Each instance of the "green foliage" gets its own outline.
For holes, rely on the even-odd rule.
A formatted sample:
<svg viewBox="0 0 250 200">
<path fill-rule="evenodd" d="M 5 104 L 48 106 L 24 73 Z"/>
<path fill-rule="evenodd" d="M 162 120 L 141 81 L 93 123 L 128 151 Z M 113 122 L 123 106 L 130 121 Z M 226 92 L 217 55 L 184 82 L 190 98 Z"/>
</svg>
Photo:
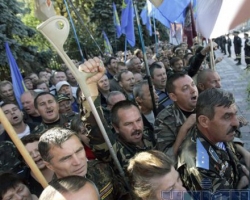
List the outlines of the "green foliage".
<svg viewBox="0 0 250 200">
<path fill-rule="evenodd" d="M 4 46 L 4 42 L 8 41 L 12 52 L 23 72 L 28 73 L 33 70 L 37 72 L 41 69 L 47 67 L 55 69 L 62 63 L 62 61 L 48 42 L 36 29 L 36 28 L 41 22 L 34 17 L 34 0 L 10 0 L 6 1 L 0 0 L 0 7 L 1 11 L 0 16 L 0 41 L 2 45 L 0 47 L 0 71 L 2 75 L 8 74 L 8 66 Z M 119 50 L 124 51 L 125 36 L 123 35 L 118 39 L 116 37 L 115 28 L 113 22 L 113 11 L 112 6 L 113 0 L 71 0 L 79 13 L 81 18 L 81 21 L 78 17 L 71 6 L 69 0 L 67 0 L 69 6 L 70 14 L 73 19 L 79 42 L 85 58 L 91 57 L 100 53 L 92 38 L 95 38 L 97 44 L 104 50 L 102 30 L 106 32 L 115 52 Z M 72 27 L 68 38 L 64 46 L 64 49 L 71 58 L 74 59 L 81 60 L 81 58 Z M 69 19 L 64 0 L 54 0 L 53 4 L 57 14 L 64 16 Z M 154 37 L 149 37 L 148 32 L 145 26 L 141 25 L 144 41 L 146 46 L 154 44 Z M 158 22 L 155 24 L 161 35 L 161 40 L 165 40 L 169 38 L 165 27 Z M 136 18 L 134 18 L 136 41 L 136 46 L 133 48 L 141 48 Z M 122 1 L 115 0 L 119 17 L 121 17 L 121 11 Z M 144 6 L 145 1 L 138 1 L 138 15 Z M 128 44 L 128 49 L 132 49 Z"/>
<path fill-rule="evenodd" d="M 24 24 L 21 18 L 25 18 L 26 11 L 29 10 L 26 4 L 22 2 L 16 0 L 6 1 L 0 0 L 0 11 L 1 9 L 0 18 L 0 67 L 1 79 L 6 79 L 9 75 L 9 67 L 7 58 L 4 46 L 5 42 L 8 42 L 13 55 L 15 58 L 20 69 L 26 74 L 32 71 L 37 71 L 42 68 L 47 66 L 49 60 L 51 56 L 47 56 L 48 61 L 42 61 L 40 53 L 38 51 L 38 47 L 34 41 L 37 36 L 34 26 L 28 26 Z M 32 22 L 36 21 L 34 19 Z"/>
</svg>

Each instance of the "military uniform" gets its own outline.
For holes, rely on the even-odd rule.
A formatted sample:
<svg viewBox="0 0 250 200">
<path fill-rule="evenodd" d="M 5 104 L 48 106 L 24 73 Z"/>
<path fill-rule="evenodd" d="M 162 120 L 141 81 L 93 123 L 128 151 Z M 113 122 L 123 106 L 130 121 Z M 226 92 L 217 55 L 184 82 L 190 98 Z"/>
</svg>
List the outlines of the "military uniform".
<svg viewBox="0 0 250 200">
<path fill-rule="evenodd" d="M 227 44 L 227 49 L 229 56 L 227 57 L 231 57 L 231 50 L 232 42 L 229 36 L 228 35 Z"/>
<path fill-rule="evenodd" d="M 124 186 L 123 181 L 119 176 L 115 175 L 109 164 L 101 162 L 97 160 L 90 160 L 92 161 L 88 161 L 88 167 L 86 177 L 95 183 L 99 191 L 100 196 L 101 200 L 131 200 L 130 195 L 127 191 Z"/>
<path fill-rule="evenodd" d="M 234 44 L 234 48 L 236 56 L 236 61 L 238 61 L 237 65 L 238 64 L 241 64 L 241 53 L 242 41 L 240 37 L 238 36 L 234 36 L 233 42 Z"/>
<path fill-rule="evenodd" d="M 119 176 L 115 175 L 109 164 L 96 160 L 91 160 L 87 162 L 88 165 L 87 169 L 87 173 L 85 177 L 94 182 L 99 192 L 101 200 L 131 200 L 131 196 L 125 188 L 122 179 L 119 179 Z M 57 178 L 54 174 L 53 181 Z"/>
<path fill-rule="evenodd" d="M 94 102 L 99 114 L 105 128 L 110 141 L 120 163 L 125 172 L 128 165 L 128 163 L 129 159 L 133 157 L 135 154 L 139 152 L 148 150 L 153 148 L 155 144 L 154 143 L 154 137 L 153 132 L 148 129 L 144 129 L 143 135 L 143 139 L 142 139 L 144 146 L 143 148 L 137 146 L 133 144 L 126 143 L 122 138 L 120 138 L 118 134 L 113 134 L 111 130 L 108 127 L 106 121 L 103 117 L 103 116 L 99 101 L 100 101 L 98 97 Z M 102 135 L 94 117 L 91 112 L 90 114 L 89 111 L 86 117 L 87 121 L 87 123 L 91 129 L 89 137 L 90 139 L 90 146 L 93 152 L 98 159 L 105 162 L 111 162 L 112 165 L 115 166 L 112 159 L 108 146 L 105 141 Z M 87 104 L 85 107 L 87 108 Z"/>
<path fill-rule="evenodd" d="M 157 116 L 155 122 L 155 131 L 154 131 L 157 143 L 157 149 L 165 153 L 171 157 L 173 160 L 174 158 L 173 145 L 175 141 L 178 134 L 180 128 L 186 120 L 186 117 L 176 104 L 172 104 L 161 111 Z"/>
<path fill-rule="evenodd" d="M 233 144 L 230 142 L 227 143 L 223 142 L 217 143 L 217 145 L 214 145 L 209 142 L 196 127 L 193 127 L 188 134 L 188 136 L 182 145 L 179 152 L 178 157 L 178 164 L 177 169 L 179 173 L 185 187 L 190 191 L 195 191 L 208 190 L 213 193 L 219 190 L 226 189 L 236 189 L 238 182 L 242 175 L 242 170 L 239 170 L 240 164 L 238 160 L 235 155 L 235 150 Z"/>
<path fill-rule="evenodd" d="M 248 68 L 250 67 L 250 43 L 248 37 L 245 41 L 244 51 L 245 53 L 245 61 L 247 65 L 247 69 Z"/>
<path fill-rule="evenodd" d="M 70 118 L 69 120 L 66 116 L 62 115 L 61 115 L 57 121 L 52 123 L 45 123 L 43 122 L 37 126 L 35 128 L 31 133 L 34 134 L 42 134 L 48 130 L 55 127 L 70 128 Z"/>
</svg>

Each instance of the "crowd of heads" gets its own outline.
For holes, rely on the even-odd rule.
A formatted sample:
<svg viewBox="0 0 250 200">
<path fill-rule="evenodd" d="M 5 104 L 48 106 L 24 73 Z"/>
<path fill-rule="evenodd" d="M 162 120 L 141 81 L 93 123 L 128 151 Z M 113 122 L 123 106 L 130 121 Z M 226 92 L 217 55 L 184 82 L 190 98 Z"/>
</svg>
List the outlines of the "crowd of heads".
<svg viewBox="0 0 250 200">
<path fill-rule="evenodd" d="M 218 115 L 221 108 L 229 109 L 235 117 L 236 110 L 232 94 L 221 90 L 220 78 L 217 72 L 210 69 L 204 69 L 197 74 L 197 86 L 192 78 L 184 71 L 201 51 L 197 45 L 189 48 L 186 43 L 182 43 L 177 46 L 161 43 L 156 51 L 155 46 L 146 48 L 145 56 L 140 49 L 136 49 L 132 55 L 131 51 L 117 52 L 117 56 L 111 56 L 104 60 L 106 72 L 97 83 L 98 92 L 103 98 L 102 107 L 109 111 L 110 122 L 115 132 L 121 140 L 128 144 L 132 144 L 139 148 L 143 148 L 144 124 L 142 115 L 147 116 L 160 105 L 160 95 L 165 92 L 172 102 L 185 112 L 192 112 L 196 109 L 197 126 L 207 131 L 207 137 L 218 129 L 226 134 L 210 139 L 216 142 L 232 140 L 231 136 L 225 133 L 232 131 L 225 127 L 220 127 Z M 99 199 L 99 192 L 94 183 L 86 178 L 88 163 L 88 159 L 84 148 L 91 148 L 89 135 L 90 131 L 83 120 L 84 110 L 82 103 L 85 99 L 74 76 L 69 69 L 53 71 L 45 70 L 25 76 L 24 81 L 27 90 L 20 97 L 23 111 L 17 104 L 12 83 L 6 80 L 0 82 L 0 95 L 3 102 L 1 106 L 2 110 L 13 127 L 18 130 L 26 125 L 25 116 L 36 117 L 41 117 L 41 123 L 47 126 L 62 120 L 62 116 L 68 118 L 67 127 L 55 127 L 45 131 L 41 134 L 28 134 L 21 138 L 22 142 L 40 170 L 51 170 L 57 178 L 41 193 L 40 199 L 76 199 L 84 195 L 84 199 Z M 135 195 L 142 199 L 161 199 L 163 191 L 176 190 L 184 192 L 186 191 L 173 162 L 165 153 L 154 150 L 140 152 L 128 161 L 127 173 Z M 0 199 L 6 199 L 11 195 L 22 196 L 32 200 L 35 199 L 22 180 L 12 173 L 2 173 L 0 177 Z M 236 130 L 238 124 L 236 118 L 231 127 Z M 118 89 L 112 91 L 113 82 Z M 148 63 L 143 59 L 146 55 Z M 155 103 L 155 109 L 152 100 L 152 96 Z M 201 94 L 198 96 L 198 89 Z"/>
</svg>

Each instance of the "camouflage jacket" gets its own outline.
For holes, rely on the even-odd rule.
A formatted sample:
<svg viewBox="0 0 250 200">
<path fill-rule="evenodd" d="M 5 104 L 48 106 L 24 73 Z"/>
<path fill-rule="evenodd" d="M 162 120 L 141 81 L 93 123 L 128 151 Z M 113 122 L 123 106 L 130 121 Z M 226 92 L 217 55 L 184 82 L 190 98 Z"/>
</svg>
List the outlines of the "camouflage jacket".
<svg viewBox="0 0 250 200">
<path fill-rule="evenodd" d="M 66 117 L 62 115 L 61 115 L 59 119 L 55 122 L 50 124 L 42 122 L 42 123 L 35 127 L 35 129 L 30 133 L 35 134 L 42 134 L 48 130 L 55 127 L 70 128 L 70 120 Z"/>
<path fill-rule="evenodd" d="M 100 196 L 100 200 L 131 200 L 131 196 L 127 191 L 124 186 L 123 180 L 118 177 L 120 176 L 116 176 L 113 171 L 109 164 L 96 160 L 88 160 L 88 165 L 86 177 L 87 178 L 93 182 L 96 186 L 99 192 Z M 54 173 L 53 180 L 57 179 L 56 175 Z"/>
<path fill-rule="evenodd" d="M 129 159 L 133 157 L 135 154 L 139 152 L 148 150 L 153 148 L 154 147 L 154 143 L 153 132 L 148 129 L 144 129 L 144 133 L 143 138 L 144 148 L 141 148 L 132 144 L 127 143 L 120 138 L 117 134 L 114 134 L 108 126 L 105 119 L 104 120 L 102 110 L 99 102 L 99 98 L 98 98 L 94 101 L 99 114 L 99 115 L 104 126 L 110 141 L 119 161 L 125 172 L 128 165 L 128 163 Z M 93 152 L 98 159 L 105 162 L 111 162 L 112 165 L 115 166 L 112 159 L 108 146 L 105 141 L 94 117 L 91 112 L 89 113 L 88 111 L 89 115 L 87 113 L 86 119 L 87 123 L 91 129 L 89 137 L 90 139 L 90 146 Z M 88 107 L 87 110 L 89 110 Z"/>
<path fill-rule="evenodd" d="M 109 164 L 101 162 L 97 160 L 90 160 L 92 161 L 88 161 L 88 168 L 87 172 L 86 177 L 95 183 L 99 191 L 100 197 L 101 200 L 131 200 L 130 195 L 125 188 L 122 179 L 119 178 L 119 176 L 115 175 Z"/>
<path fill-rule="evenodd" d="M 154 130 L 156 141 L 158 151 L 159 150 L 166 153 L 168 155 L 172 158 L 174 158 L 173 147 L 173 145 L 175 141 L 180 128 L 186 120 L 186 117 L 180 109 L 174 104 L 171 105 L 163 109 L 156 117 Z"/>
<path fill-rule="evenodd" d="M 219 143 L 219 145 L 215 145 L 211 144 L 199 131 L 195 126 L 189 131 L 188 136 L 182 145 L 179 152 L 178 157 L 178 169 L 180 176 L 183 181 L 184 186 L 190 191 L 195 191 L 208 190 L 213 193 L 219 190 L 226 189 L 236 189 L 239 179 L 242 175 L 242 172 L 239 167 L 241 166 L 235 154 L 235 149 L 232 142 L 226 143 Z"/>
</svg>

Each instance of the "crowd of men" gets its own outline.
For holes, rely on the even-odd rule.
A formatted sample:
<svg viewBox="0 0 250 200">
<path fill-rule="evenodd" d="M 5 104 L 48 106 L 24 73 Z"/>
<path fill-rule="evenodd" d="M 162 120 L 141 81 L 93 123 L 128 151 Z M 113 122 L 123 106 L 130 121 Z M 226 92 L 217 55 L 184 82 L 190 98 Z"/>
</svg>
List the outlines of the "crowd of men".
<svg viewBox="0 0 250 200">
<path fill-rule="evenodd" d="M 199 199 L 203 197 L 208 198 L 214 195 L 222 197 L 235 190 L 247 188 L 249 183 L 250 153 L 245 149 L 241 138 L 240 127 L 248 124 L 245 119 L 237 115 L 237 106 L 233 94 L 222 89 L 218 72 L 212 70 L 208 57 L 212 44 L 214 49 L 219 48 L 215 42 L 211 43 L 204 47 L 196 45 L 189 48 L 185 42 L 176 46 L 161 42 L 156 51 L 155 46 L 146 48 L 146 54 L 150 75 L 146 74 L 146 68 L 141 50 L 137 49 L 133 55 L 130 51 L 118 52 L 116 56 L 112 56 L 102 59 L 96 57 L 76 65 L 81 73 L 93 73 L 86 82 L 92 99 L 105 129 L 110 145 L 106 141 L 90 106 L 83 94 L 70 70 L 63 65 L 61 70 L 51 72 L 46 70 L 29 74 L 23 78 L 27 90 L 20 97 L 22 108 L 18 106 L 12 83 L 6 80 L 0 82 L 1 108 L 31 157 L 49 184 L 45 191 L 34 173 L 20 157 L 6 130 L 0 134 L 0 199 L 16 199 L 20 198 L 48 200 L 57 199 L 103 199 L 107 200 L 140 199 L 146 200 L 175 199 L 182 199 L 187 195 Z M 249 50 L 247 35 L 245 33 L 245 56 Z M 235 48 L 236 59 L 240 64 L 240 52 Z M 245 193 L 234 193 L 235 197 L 245 198 Z M 223 44 L 220 49 L 226 54 L 226 48 Z M 235 32 L 235 46 L 238 39 Z M 246 56 L 247 69 L 249 64 Z M 114 160 L 116 156 L 119 164 Z"/>
</svg>

